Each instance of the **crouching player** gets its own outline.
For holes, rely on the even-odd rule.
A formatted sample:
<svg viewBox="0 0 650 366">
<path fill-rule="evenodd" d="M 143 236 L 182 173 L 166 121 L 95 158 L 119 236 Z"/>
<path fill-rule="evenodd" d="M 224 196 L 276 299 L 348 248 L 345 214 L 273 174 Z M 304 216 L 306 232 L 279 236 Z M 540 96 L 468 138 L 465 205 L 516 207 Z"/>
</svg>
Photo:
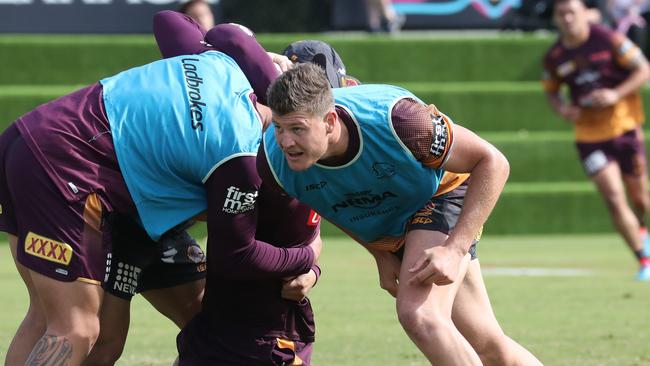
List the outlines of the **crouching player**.
<svg viewBox="0 0 650 366">
<path fill-rule="evenodd" d="M 130 320 L 130 308 L 131 300 L 135 294 L 139 293 L 161 313 L 181 328 L 200 310 L 205 281 L 205 256 L 201 248 L 185 229 L 191 224 L 182 224 L 167 232 L 158 242 L 154 242 L 134 220 L 125 215 L 113 214 L 110 217 L 112 227 L 111 238 L 113 244 L 111 252 L 107 254 L 106 271 L 103 286 L 105 293 L 101 308 L 99 337 L 84 364 L 90 366 L 113 365 L 121 356 L 127 337 Z"/>
</svg>

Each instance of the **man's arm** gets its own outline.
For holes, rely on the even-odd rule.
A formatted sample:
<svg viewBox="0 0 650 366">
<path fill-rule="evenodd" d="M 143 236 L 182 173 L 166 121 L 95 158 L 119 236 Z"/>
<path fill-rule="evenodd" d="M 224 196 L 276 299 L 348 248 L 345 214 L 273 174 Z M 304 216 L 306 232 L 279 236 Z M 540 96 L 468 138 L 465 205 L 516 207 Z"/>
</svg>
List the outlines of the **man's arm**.
<svg viewBox="0 0 650 366">
<path fill-rule="evenodd" d="M 212 49 L 204 40 L 207 31 L 193 19 L 186 15 L 175 11 L 165 10 L 155 14 L 153 20 L 153 30 L 156 41 L 163 58 L 168 58 L 181 55 L 198 54 L 206 51 Z"/>
<path fill-rule="evenodd" d="M 266 92 L 270 84 L 278 76 L 278 72 L 271 58 L 256 40 L 254 34 L 246 27 L 235 24 L 219 24 L 206 32 L 195 21 L 183 14 L 173 11 L 162 11 L 155 14 L 154 19 L 154 35 L 162 55 L 166 58 L 181 55 L 196 54 L 211 50 L 216 50 L 226 54 L 234 59 L 247 77 L 257 97 L 262 103 L 266 103 Z"/>
<path fill-rule="evenodd" d="M 509 174 L 509 165 L 506 157 L 493 146 L 470 131 L 458 125 L 453 125 L 453 148 L 444 165 L 445 170 L 457 173 L 471 173 L 471 177 L 464 200 L 463 207 L 454 230 L 450 233 L 444 245 L 431 248 L 425 251 L 425 255 L 409 270 L 416 275 L 410 280 L 414 282 L 423 282 L 429 278 L 433 282 L 439 285 L 449 284 L 454 280 L 461 260 L 467 254 L 472 242 L 481 229 L 495 205 Z"/>
<path fill-rule="evenodd" d="M 629 76 L 614 88 L 603 88 L 595 90 L 588 96 L 589 106 L 603 108 L 611 106 L 615 104 L 627 96 L 639 90 L 650 78 L 650 67 L 642 51 L 627 38 L 622 35 L 618 34 L 613 38 L 613 51 L 616 62 L 623 67 L 630 71 Z"/>
<path fill-rule="evenodd" d="M 260 186 L 260 181 L 255 168 L 255 157 L 248 156 L 235 158 L 226 162 L 213 172 L 205 184 L 208 203 L 207 215 L 208 233 L 208 263 L 211 270 L 218 271 L 222 276 L 244 278 L 281 278 L 300 275 L 309 271 L 314 263 L 320 248 L 316 246 L 310 246 L 295 248 L 280 248 L 255 239 L 258 213 L 257 196 Z"/>
</svg>

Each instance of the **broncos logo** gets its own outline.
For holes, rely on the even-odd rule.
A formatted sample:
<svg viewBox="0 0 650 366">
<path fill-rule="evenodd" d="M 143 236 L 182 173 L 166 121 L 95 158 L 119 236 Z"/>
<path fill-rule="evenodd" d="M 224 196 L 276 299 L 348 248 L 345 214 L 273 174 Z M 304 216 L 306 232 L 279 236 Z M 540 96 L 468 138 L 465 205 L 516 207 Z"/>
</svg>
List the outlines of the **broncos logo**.
<svg viewBox="0 0 650 366">
<path fill-rule="evenodd" d="M 375 162 L 372 167 L 375 174 L 377 178 L 381 179 L 382 178 L 387 178 L 393 176 L 395 173 L 395 168 L 392 164 L 381 162 Z"/>
</svg>

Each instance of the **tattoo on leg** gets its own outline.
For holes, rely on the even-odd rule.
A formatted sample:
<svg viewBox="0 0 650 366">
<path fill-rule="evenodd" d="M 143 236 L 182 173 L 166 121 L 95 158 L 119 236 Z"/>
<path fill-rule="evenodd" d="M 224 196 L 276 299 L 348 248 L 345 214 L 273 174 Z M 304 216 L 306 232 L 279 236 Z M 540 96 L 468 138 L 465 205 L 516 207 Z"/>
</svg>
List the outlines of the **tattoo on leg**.
<svg viewBox="0 0 650 366">
<path fill-rule="evenodd" d="M 72 343 L 65 337 L 45 334 L 35 345 L 27 360 L 25 365 L 30 366 L 67 366 L 72 356 Z"/>
</svg>

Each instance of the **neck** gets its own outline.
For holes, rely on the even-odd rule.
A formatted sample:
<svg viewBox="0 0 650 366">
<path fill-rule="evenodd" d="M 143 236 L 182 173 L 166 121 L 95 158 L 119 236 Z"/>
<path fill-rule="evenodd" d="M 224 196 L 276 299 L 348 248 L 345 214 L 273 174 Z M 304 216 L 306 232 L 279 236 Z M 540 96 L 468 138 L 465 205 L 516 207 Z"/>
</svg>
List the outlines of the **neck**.
<svg viewBox="0 0 650 366">
<path fill-rule="evenodd" d="M 575 34 L 566 34 L 562 36 L 561 40 L 563 45 L 567 48 L 574 48 L 578 47 L 588 40 L 589 36 L 589 25 L 587 24 L 580 29 L 580 31 Z"/>
<path fill-rule="evenodd" d="M 255 103 L 255 108 L 259 114 L 263 126 L 263 130 L 266 130 L 269 125 L 271 124 L 272 120 L 272 112 L 270 108 L 262 104 L 259 101 Z"/>
<path fill-rule="evenodd" d="M 349 143 L 349 132 L 347 127 L 345 123 L 337 116 L 337 121 L 335 122 L 334 129 L 329 138 L 329 145 L 328 152 L 322 160 L 325 162 L 339 159 L 344 156 L 347 150 Z"/>
</svg>

